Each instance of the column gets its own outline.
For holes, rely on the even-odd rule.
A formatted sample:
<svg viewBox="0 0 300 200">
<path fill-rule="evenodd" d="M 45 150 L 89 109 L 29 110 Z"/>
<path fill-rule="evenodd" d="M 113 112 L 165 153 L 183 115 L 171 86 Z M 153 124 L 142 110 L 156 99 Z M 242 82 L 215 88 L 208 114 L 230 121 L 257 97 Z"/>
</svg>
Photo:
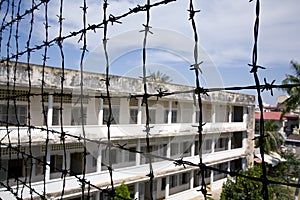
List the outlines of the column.
<svg viewBox="0 0 300 200">
<path fill-rule="evenodd" d="M 212 139 L 211 148 L 211 152 L 214 153 L 215 151 L 215 138 L 213 135 Z"/>
<path fill-rule="evenodd" d="M 169 101 L 169 105 L 168 116 L 168 124 L 171 124 L 172 122 L 172 101 Z"/>
<path fill-rule="evenodd" d="M 167 158 L 171 158 L 171 140 L 169 136 L 168 140 L 167 149 Z"/>
<path fill-rule="evenodd" d="M 214 171 L 213 170 L 209 171 L 211 172 L 210 175 L 210 190 L 212 191 L 215 189 L 213 189 L 214 175 Z"/>
<path fill-rule="evenodd" d="M 48 144 L 47 149 L 46 161 L 47 165 L 46 164 L 45 178 L 46 182 L 50 180 L 50 170 L 51 154 L 51 146 L 52 145 Z"/>
<path fill-rule="evenodd" d="M 100 200 L 100 196 L 101 192 L 99 191 L 97 192 L 96 193 L 96 197 L 95 198 L 96 200 Z"/>
<path fill-rule="evenodd" d="M 139 183 L 135 183 L 135 190 L 134 199 L 139 199 Z"/>
<path fill-rule="evenodd" d="M 191 148 L 190 146 L 191 150 L 190 148 L 191 154 L 191 156 L 194 156 L 195 154 L 195 137 L 192 141 Z"/>
<path fill-rule="evenodd" d="M 99 106 L 98 121 L 98 125 L 103 125 L 103 100 L 104 99 L 100 98 Z"/>
<path fill-rule="evenodd" d="M 227 166 L 227 171 L 230 171 L 231 169 L 231 162 L 229 160 Z M 227 177 L 230 177 L 229 173 L 228 175 L 227 173 Z"/>
<path fill-rule="evenodd" d="M 195 104 L 193 104 L 193 110 L 192 119 L 192 123 L 196 123 L 197 119 L 196 118 L 197 114 L 196 116 L 197 108 Z M 200 112 L 200 111 L 199 110 L 199 112 Z"/>
<path fill-rule="evenodd" d="M 189 186 L 190 184 L 190 189 L 193 189 L 194 187 L 194 171 L 192 170 L 190 174 L 190 183 Z"/>
<path fill-rule="evenodd" d="M 212 123 L 215 123 L 216 121 L 216 104 L 212 104 Z"/>
<path fill-rule="evenodd" d="M 47 119 L 47 124 L 48 126 L 52 126 L 53 114 L 53 96 L 54 95 L 50 94 L 48 96 L 48 104 Z"/>
<path fill-rule="evenodd" d="M 249 110 L 248 112 L 248 107 L 243 107 L 243 121 L 245 124 L 248 120 L 248 114 Z"/>
<path fill-rule="evenodd" d="M 246 163 L 246 159 L 244 157 L 242 160 L 242 169 L 244 172 L 247 168 Z"/>
<path fill-rule="evenodd" d="M 232 133 L 229 133 L 228 147 L 228 150 L 231 150 L 232 137 Z"/>
<path fill-rule="evenodd" d="M 232 106 L 230 104 L 229 109 L 229 123 L 233 122 L 232 121 L 232 115 L 233 117 L 232 113 L 233 115 Z"/>
<path fill-rule="evenodd" d="M 142 99 L 138 99 L 138 111 L 137 120 L 137 124 L 142 124 L 142 104 L 141 106 L 142 102 Z"/>
<path fill-rule="evenodd" d="M 169 197 L 169 176 L 167 176 L 166 179 L 165 193 L 165 198 Z"/>
<path fill-rule="evenodd" d="M 100 172 L 101 170 L 102 165 L 101 167 L 102 164 L 102 144 L 99 144 L 97 152 L 97 167 L 96 172 Z"/>
<path fill-rule="evenodd" d="M 136 153 L 136 166 L 140 165 L 140 161 L 141 155 L 140 153 Z M 142 140 L 138 139 L 137 140 L 136 147 L 136 151 L 141 151 L 141 145 L 140 141 Z"/>
</svg>

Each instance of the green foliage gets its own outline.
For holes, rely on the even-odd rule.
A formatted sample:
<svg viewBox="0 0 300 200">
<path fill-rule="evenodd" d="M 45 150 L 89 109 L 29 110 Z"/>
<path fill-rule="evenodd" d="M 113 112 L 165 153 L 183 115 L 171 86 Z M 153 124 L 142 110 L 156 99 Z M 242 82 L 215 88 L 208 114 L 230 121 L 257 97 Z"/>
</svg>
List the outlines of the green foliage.
<svg viewBox="0 0 300 200">
<path fill-rule="evenodd" d="M 285 100 L 284 105 L 285 103 L 285 107 L 283 110 L 281 117 L 283 117 L 285 113 L 287 113 L 294 109 L 299 105 L 300 101 L 300 87 L 293 87 L 291 88 L 286 88 L 282 89 L 285 90 L 290 96 L 289 98 Z M 286 74 L 286 78 L 282 81 L 282 84 L 300 84 L 300 64 L 299 64 L 295 61 L 291 61 L 291 66 L 293 73 L 294 74 Z"/>
<path fill-rule="evenodd" d="M 261 182 L 257 181 L 254 181 L 244 177 L 238 177 L 234 180 L 229 178 L 223 185 L 222 191 L 220 199 L 223 200 L 263 200 L 262 193 L 263 186 Z M 276 199 L 280 199 L 285 200 L 292 199 L 291 191 L 286 187 L 279 185 L 270 184 L 268 187 L 269 195 L 270 200 Z M 239 170 L 239 173 L 249 176 L 258 178 L 261 177 L 261 165 L 256 165 L 252 168 L 251 168 L 244 172 Z M 272 177 L 268 176 L 269 179 L 280 181 L 281 179 L 277 177 Z"/>
<path fill-rule="evenodd" d="M 264 125 L 265 133 L 266 136 L 268 136 L 264 138 L 264 150 L 267 154 L 271 152 L 271 151 L 276 152 L 278 152 L 278 146 L 284 143 L 284 139 L 281 134 L 277 132 L 278 128 L 279 128 L 277 124 L 276 124 L 274 120 L 267 120 Z M 256 139 L 255 142 L 255 147 L 259 147 L 259 139 Z"/>
<path fill-rule="evenodd" d="M 150 77 L 152 81 L 160 83 L 168 83 L 172 82 L 171 78 L 169 78 L 171 77 L 163 73 L 158 70 L 159 71 L 154 72 L 150 72 L 149 70 Z"/>
<path fill-rule="evenodd" d="M 124 184 L 124 181 L 123 183 L 115 188 L 116 197 L 114 197 L 114 200 L 120 200 L 129 199 L 127 200 L 131 199 L 130 194 L 130 193 L 126 184 Z"/>
</svg>

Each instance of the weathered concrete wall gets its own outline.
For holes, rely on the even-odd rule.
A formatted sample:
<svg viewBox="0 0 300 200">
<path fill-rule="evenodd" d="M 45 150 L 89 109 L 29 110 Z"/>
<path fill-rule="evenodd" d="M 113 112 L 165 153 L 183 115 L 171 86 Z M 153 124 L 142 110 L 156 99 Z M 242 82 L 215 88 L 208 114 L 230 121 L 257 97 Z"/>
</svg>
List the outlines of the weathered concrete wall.
<svg viewBox="0 0 300 200">
<path fill-rule="evenodd" d="M 110 75 L 110 90 L 113 95 L 143 94 L 143 85 L 141 79 L 132 78 Z M 9 82 L 13 85 L 14 69 L 16 66 L 16 80 L 17 86 L 28 87 L 29 80 L 28 76 L 27 65 L 26 63 L 18 63 L 16 64 L 12 62 L 8 63 L 0 63 L 0 79 L 4 88 L 7 81 L 7 67 L 9 72 Z M 209 96 L 202 95 L 203 101 L 218 102 L 228 102 L 238 104 L 242 104 L 255 105 L 255 97 L 251 95 L 242 94 L 220 91 L 222 92 L 209 92 Z M 96 73 L 84 72 L 83 75 L 83 84 L 85 92 L 103 94 L 106 92 L 105 80 L 105 75 Z M 44 67 L 44 71 L 45 89 L 58 90 L 61 86 L 61 79 L 62 71 L 60 68 L 50 67 Z M 64 89 L 73 91 L 73 93 L 79 94 L 80 86 L 80 71 L 75 70 L 65 69 L 65 74 Z M 194 88 L 190 86 L 171 84 L 163 84 L 152 82 L 147 82 L 148 89 L 148 93 L 157 94 L 157 90 L 160 88 L 169 92 L 194 90 Z M 35 88 L 41 88 L 42 84 L 43 66 L 31 64 L 30 69 L 31 85 Z M 190 101 L 194 99 L 192 93 L 186 93 L 182 94 L 177 94 L 163 98 L 170 99 L 178 99 Z"/>
</svg>

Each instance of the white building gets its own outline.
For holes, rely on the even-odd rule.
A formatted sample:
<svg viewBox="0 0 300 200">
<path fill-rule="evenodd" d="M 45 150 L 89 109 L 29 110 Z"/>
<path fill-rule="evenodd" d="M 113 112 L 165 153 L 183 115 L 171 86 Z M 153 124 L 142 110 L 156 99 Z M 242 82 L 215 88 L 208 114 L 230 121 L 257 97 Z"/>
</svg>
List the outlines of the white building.
<svg viewBox="0 0 300 200">
<path fill-rule="evenodd" d="M 65 180 L 64 199 L 75 199 L 81 197 L 81 186 L 78 179 L 84 167 L 83 140 L 78 140 L 78 137 L 83 137 L 83 129 L 81 125 L 81 106 L 78 100 L 80 92 L 80 72 L 73 70 L 65 70 L 64 93 L 62 105 L 62 115 L 60 117 L 61 99 L 59 95 L 61 91 L 61 76 L 62 72 L 60 68 L 45 67 L 44 102 L 44 108 L 47 115 L 45 120 L 43 113 L 42 97 L 41 92 L 42 66 L 31 65 L 30 76 L 30 91 L 27 64 L 18 63 L 14 74 L 14 63 L 9 63 L 9 79 L 10 85 L 7 89 L 7 65 L 3 62 L 0 67 L 0 89 L 1 93 L 0 102 L 0 117 L 1 125 L 0 134 L 1 142 L 0 197 L 4 199 L 15 199 L 13 193 L 22 199 L 36 198 L 46 190 L 46 197 L 50 199 L 59 199 L 63 189 L 62 169 L 67 169 L 69 173 Z M 252 163 L 254 128 L 254 109 L 255 99 L 252 95 L 223 92 L 210 92 L 208 96 L 203 96 L 204 135 L 202 148 L 203 154 L 203 160 L 206 165 L 228 170 L 233 170 L 243 168 Z M 110 153 L 114 171 L 113 172 L 114 184 L 117 185 L 124 181 L 128 185 L 133 197 L 139 199 L 149 199 L 149 166 L 146 162 L 144 155 L 130 152 L 117 148 L 117 144 L 124 145 L 132 150 L 146 152 L 145 127 L 145 109 L 141 98 L 119 98 L 143 93 L 142 80 L 111 75 L 110 80 L 110 88 L 114 122 L 111 126 L 111 140 L 114 145 Z M 159 98 L 149 98 L 151 125 L 150 146 L 152 154 L 164 157 L 177 159 L 181 158 L 199 164 L 197 122 L 199 112 L 194 104 L 193 93 L 183 93 Z M 105 188 L 110 187 L 110 178 L 107 168 L 108 163 L 107 138 L 107 127 L 105 123 L 108 116 L 108 108 L 107 99 L 100 97 L 106 93 L 105 88 L 104 75 L 84 72 L 84 94 L 90 97 L 83 101 L 84 130 L 87 140 L 86 145 L 88 153 L 86 157 L 86 181 L 98 187 Z M 173 199 L 182 197 L 187 193 L 189 197 L 202 194 L 196 191 L 201 183 L 197 168 L 189 166 L 175 166 L 173 162 L 155 157 L 152 161 L 154 173 L 153 199 Z M 226 180 L 226 175 L 208 170 L 205 174 L 208 189 L 214 190 L 222 187 L 222 183 Z M 170 92 L 192 90 L 192 87 L 172 84 L 161 84 L 149 82 L 148 87 L 149 93 L 155 93 L 158 88 L 166 89 Z M 90 187 L 90 195 L 95 199 L 106 199 L 105 195 L 96 188 Z M 63 130 L 66 134 L 65 142 L 66 155 L 60 139 L 61 127 L 61 117 L 63 122 Z M 29 91 L 35 95 L 31 95 L 29 104 L 26 94 Z M 15 96 L 14 100 L 7 100 L 9 88 L 11 97 Z M 42 160 L 48 163 L 44 173 Z M 50 131 L 46 131 L 46 119 Z M 15 75 L 16 81 L 14 86 L 12 81 Z M 35 159 L 29 159 L 27 155 L 32 155 Z M 47 134 L 49 139 L 49 143 L 46 147 Z M 8 186 L 14 192 L 7 192 Z M 31 193 L 28 186 L 34 188 Z M 31 121 L 27 120 L 30 112 Z M 21 153 L 17 152 L 18 147 Z"/>
</svg>

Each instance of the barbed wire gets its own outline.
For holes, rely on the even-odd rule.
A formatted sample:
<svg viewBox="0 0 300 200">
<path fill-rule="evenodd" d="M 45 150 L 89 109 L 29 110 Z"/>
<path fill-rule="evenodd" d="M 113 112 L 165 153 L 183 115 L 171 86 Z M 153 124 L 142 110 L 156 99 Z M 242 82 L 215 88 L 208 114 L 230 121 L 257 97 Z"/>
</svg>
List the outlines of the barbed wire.
<svg viewBox="0 0 300 200">
<path fill-rule="evenodd" d="M 205 171 L 209 170 L 226 174 L 235 177 L 243 177 L 263 184 L 262 194 L 264 199 L 268 199 L 268 185 L 274 184 L 300 188 L 300 184 L 276 181 L 267 176 L 264 147 L 264 128 L 263 107 L 261 93 L 268 90 L 273 96 L 273 89 L 278 89 L 300 87 L 300 84 L 282 84 L 276 85 L 274 80 L 269 83 L 264 77 L 264 85 L 260 83 L 258 76 L 258 69 L 266 69 L 257 64 L 258 52 L 258 40 L 260 13 L 260 1 L 257 0 L 255 5 L 256 15 L 254 27 L 254 44 L 252 54 L 251 73 L 253 73 L 255 85 L 212 88 L 205 88 L 200 85 L 200 78 L 202 61 L 199 61 L 198 52 L 199 38 L 195 18 L 195 14 L 201 11 L 194 8 L 194 1 L 190 0 L 188 11 L 194 37 L 194 47 L 193 51 L 194 57 L 193 63 L 189 68 L 195 72 L 195 86 L 188 90 L 170 91 L 160 88 L 154 93 L 149 93 L 147 84 L 149 81 L 146 75 L 147 67 L 147 45 L 149 34 L 152 34 L 150 23 L 152 8 L 166 5 L 177 0 L 165 0 L 153 3 L 147 0 L 144 6 L 139 5 L 120 15 L 107 14 L 108 0 L 103 0 L 103 20 L 97 24 L 87 24 L 87 12 L 88 8 L 86 0 L 82 0 L 82 29 L 63 35 L 63 0 L 60 0 L 58 19 L 59 28 L 57 37 L 49 38 L 49 17 L 48 6 L 51 0 L 31 1 L 30 8 L 21 13 L 22 0 L 0 0 L 0 9 L 3 14 L 0 30 L 0 50 L 1 62 L 6 68 L 6 80 L 1 80 L 6 86 L 7 96 L 0 97 L 0 101 L 6 101 L 6 119 L 0 121 L 6 127 L 2 129 L 5 133 L 0 140 L 0 146 L 8 149 L 8 159 L 12 160 L 12 151 L 17 152 L 17 159 L 29 159 L 29 163 L 25 163 L 26 168 L 30 168 L 29 173 L 26 169 L 24 179 L 14 175 L 16 186 L 11 186 L 8 176 L 5 182 L 0 182 L 1 186 L 11 193 L 18 199 L 23 199 L 23 193 L 27 188 L 30 193 L 30 198 L 34 199 L 35 195 L 42 199 L 46 199 L 48 194 L 46 188 L 48 179 L 46 171 L 53 167 L 48 160 L 50 153 L 48 149 L 51 145 L 50 140 L 50 134 L 57 135 L 63 148 L 63 157 L 67 158 L 66 137 L 72 138 L 83 144 L 83 165 L 82 174 L 79 175 L 67 168 L 67 162 L 65 158 L 62 169 L 54 166 L 55 171 L 60 171 L 63 185 L 60 195 L 61 200 L 65 195 L 66 179 L 68 175 L 76 178 L 81 185 L 81 198 L 90 198 L 92 188 L 102 192 L 111 198 L 118 197 L 122 199 L 127 199 L 116 194 L 113 176 L 113 167 L 111 151 L 114 148 L 131 153 L 143 155 L 149 165 L 149 180 L 150 198 L 153 199 L 154 183 L 153 158 L 174 163 L 174 165 L 185 168 L 198 169 L 201 180 L 200 190 L 205 198 L 209 195 L 206 188 Z M 203 102 L 205 96 L 209 96 L 211 92 L 224 91 L 238 91 L 247 89 L 256 90 L 257 94 L 260 112 L 260 129 L 259 144 L 262 161 L 262 177 L 252 177 L 236 171 L 225 170 L 208 165 L 203 162 L 203 154 L 202 150 L 204 121 L 203 116 Z M 199 162 L 186 161 L 183 157 L 173 158 L 166 156 L 155 155 L 151 151 L 150 139 L 152 126 L 150 124 L 149 99 L 159 99 L 180 94 L 190 94 L 197 97 L 197 102 L 194 106 L 199 110 L 197 133 L 199 144 L 198 148 Z M 143 91 L 137 94 L 119 95 L 111 94 L 110 85 L 111 78 L 110 73 L 108 45 L 108 28 L 115 23 L 122 24 L 121 20 L 140 12 L 146 12 L 146 18 L 143 31 L 142 57 L 143 69 L 142 79 Z M 111 138 L 111 125 L 113 120 L 112 99 L 122 99 L 142 98 L 142 104 L 145 108 L 146 115 L 145 130 L 146 151 L 133 149 L 124 144 L 114 142 Z M 101 88 L 104 92 L 93 95 L 86 94 L 83 81 L 84 67 L 84 61 L 87 51 L 87 32 L 103 29 L 103 37 L 102 42 L 105 58 L 105 89 Z M 102 99 L 108 100 L 108 117 L 106 122 L 107 130 L 107 141 L 101 141 L 87 137 L 85 129 L 84 102 L 85 100 Z M 104 189 L 92 183 L 86 175 L 87 155 L 86 142 L 105 145 L 108 156 L 108 164 L 102 163 L 108 170 L 110 177 L 110 185 Z M 66 89 L 64 41 L 78 36 L 82 44 L 80 62 L 80 95 L 66 93 Z M 47 86 L 46 71 L 49 47 L 56 45 L 59 49 L 61 62 L 60 87 L 58 93 L 48 93 Z M 76 104 L 80 104 L 81 135 L 75 135 L 67 132 L 64 128 L 63 112 L 65 96 L 77 99 Z M 42 72 L 40 92 L 32 91 L 31 74 L 32 69 L 31 62 L 31 54 L 36 51 L 43 51 L 42 58 Z M 60 131 L 51 129 L 51 124 L 48 124 L 48 116 L 46 102 L 48 95 L 59 97 Z M 17 72 L 19 57 L 26 55 L 26 67 L 28 79 L 28 86 L 26 94 L 17 94 Z M 44 40 L 37 45 L 32 42 L 35 12 L 44 9 Z M 30 112 L 32 106 L 31 99 L 34 95 L 41 97 L 43 119 L 45 123 L 44 127 L 32 125 L 31 120 L 32 116 Z M 32 149 L 35 144 L 33 130 L 38 130 L 46 133 L 44 160 L 34 156 Z M 43 165 L 43 194 L 36 191 L 32 185 L 33 167 L 35 161 Z M 30 17 L 29 30 L 25 48 L 21 50 L 19 44 L 21 43 L 19 29 L 20 22 L 26 18 Z M 18 119 L 17 102 L 19 97 L 26 97 L 27 105 L 27 123 L 21 124 Z M 21 129 L 26 127 L 28 138 L 28 152 L 22 150 Z M 8 116 L 10 107 L 13 107 L 17 123 L 10 123 Z M 17 127 L 17 146 L 11 139 L 11 126 Z M 6 52 L 2 56 L 3 36 L 6 30 L 8 30 L 5 48 Z M 9 169 L 5 167 L 1 158 L 0 160 L 0 169 L 7 173 Z M 15 53 L 11 49 L 13 35 L 15 40 Z M 13 64 L 13 82 L 10 76 L 10 64 Z M 1 9 L 6 6 L 6 10 Z"/>
</svg>

